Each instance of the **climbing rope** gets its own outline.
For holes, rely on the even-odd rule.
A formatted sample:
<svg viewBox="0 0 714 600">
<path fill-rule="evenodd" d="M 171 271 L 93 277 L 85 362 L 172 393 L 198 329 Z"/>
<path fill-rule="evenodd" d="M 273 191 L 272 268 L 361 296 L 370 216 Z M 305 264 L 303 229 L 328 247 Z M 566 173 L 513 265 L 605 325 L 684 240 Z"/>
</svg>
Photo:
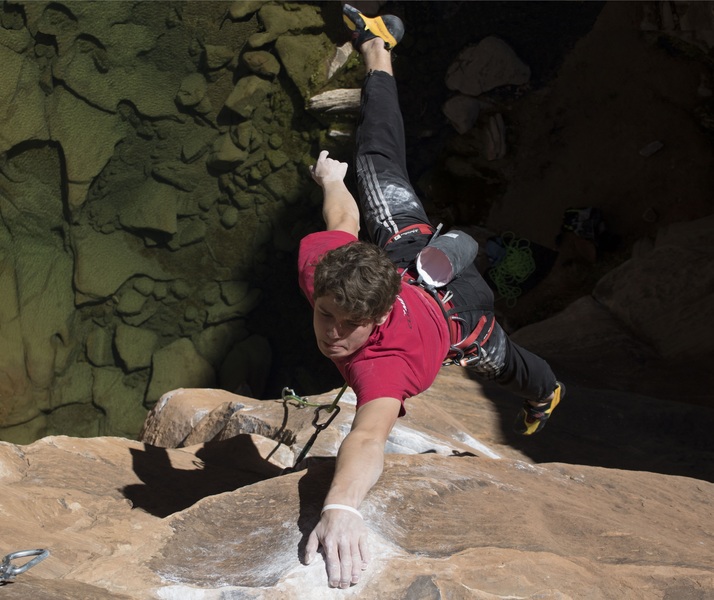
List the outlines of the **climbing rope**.
<svg viewBox="0 0 714 600">
<path fill-rule="evenodd" d="M 517 239 L 512 232 L 506 232 L 501 237 L 506 252 L 504 257 L 487 272 L 496 287 L 498 293 L 506 302 L 508 307 L 513 308 L 522 292 L 519 284 L 527 280 L 535 270 L 535 263 L 529 241 L 524 239 Z"/>
</svg>

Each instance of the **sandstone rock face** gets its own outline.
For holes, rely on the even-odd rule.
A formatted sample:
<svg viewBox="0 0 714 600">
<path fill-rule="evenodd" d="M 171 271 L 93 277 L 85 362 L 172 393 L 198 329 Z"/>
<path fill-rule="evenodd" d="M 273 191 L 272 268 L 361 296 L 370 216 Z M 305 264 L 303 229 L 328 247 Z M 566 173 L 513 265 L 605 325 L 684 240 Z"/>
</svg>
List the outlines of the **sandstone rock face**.
<svg viewBox="0 0 714 600">
<path fill-rule="evenodd" d="M 593 292 L 593 297 L 635 334 L 651 343 L 659 355 L 666 359 L 683 361 L 714 355 L 714 339 L 700 324 L 714 323 L 714 216 L 696 221 L 672 225 L 660 231 L 650 252 L 633 258 L 601 279 Z"/>
<path fill-rule="evenodd" d="M 320 227 L 319 194 L 306 171 L 319 144 L 350 160 L 356 89 L 363 74 L 347 44 L 337 5 L 263 2 L 163 4 L 165 3 L 8 2 L 0 20 L 0 395 L 0 438 L 23 444 L 52 433 L 137 437 L 149 406 L 170 388 L 212 385 L 251 395 L 315 376 L 307 361 L 311 333 L 295 323 L 309 321 L 292 279 L 295 249 L 301 236 Z M 640 73 L 662 73 L 657 98 L 670 98 L 668 89 L 690 89 L 701 98 L 711 93 L 711 73 L 691 56 L 692 48 L 706 51 L 711 11 L 695 3 L 609 3 L 602 20 L 550 88 L 531 89 L 539 52 L 526 53 L 530 36 L 505 42 L 491 31 L 472 29 L 468 37 L 454 35 L 448 61 L 434 73 L 424 66 L 420 45 L 407 38 L 395 62 L 406 105 L 422 102 L 410 140 L 410 154 L 422 153 L 422 143 L 441 139 L 440 117 L 424 116 L 429 106 L 443 107 L 454 126 L 442 165 L 464 191 L 466 201 L 444 193 L 450 221 L 479 208 L 490 189 L 505 199 L 490 213 L 491 226 L 524 225 L 553 210 L 557 227 L 563 203 L 612 199 L 613 210 L 630 211 L 635 197 L 652 195 L 660 205 L 708 188 L 710 143 L 690 130 L 711 127 L 707 109 L 679 99 L 663 104 L 688 107 L 671 119 L 651 117 L 664 130 L 650 131 L 648 121 L 632 137 L 606 143 L 596 154 L 613 160 L 591 163 L 575 151 L 606 130 L 598 108 L 574 123 L 566 106 L 545 110 L 547 103 L 585 87 L 593 98 L 622 99 L 622 106 L 651 106 L 650 97 L 629 101 L 631 76 L 616 79 L 613 90 L 600 75 L 573 80 L 573 73 L 612 73 L 617 56 L 600 59 L 609 25 L 630 29 L 642 45 L 624 47 L 619 57 L 638 58 L 643 48 L 661 58 L 660 35 L 676 45 L 678 57 L 640 67 Z M 590 337 L 576 341 L 597 355 L 571 352 L 567 366 L 592 379 L 588 365 L 607 365 L 617 385 L 632 385 L 654 359 L 661 368 L 677 366 L 670 383 L 640 376 L 649 393 L 657 386 L 672 398 L 683 384 L 688 397 L 704 400 L 679 357 L 705 357 L 712 346 L 693 314 L 709 315 L 707 265 L 658 239 L 654 256 L 610 274 L 599 286 L 595 298 L 577 303 L 578 319 L 595 318 L 607 335 L 567 320 Z M 421 10 L 481 14 L 475 3 L 407 4 L 394 8 L 418 16 Z M 654 279 L 659 261 L 690 264 L 672 289 Z M 533 347 L 549 348 L 557 360 L 571 347 L 564 339 L 538 335 Z M 667 153 L 676 148 L 704 156 L 705 175 L 688 171 L 691 155 L 676 160 Z M 697 198 L 700 208 L 667 214 L 666 223 L 701 216 L 709 205 Z M 431 95 L 448 73 L 456 94 L 444 105 L 448 92 Z M 667 142 L 655 155 L 643 156 L 639 151 L 658 138 Z M 646 212 L 649 232 L 665 210 L 657 205 Z M 422 14 L 407 31 L 442 23 Z M 648 182 L 667 173 L 658 196 Z M 678 328 L 665 320 L 673 310 L 686 326 Z M 629 337 L 616 321 L 623 318 L 638 334 Z M 477 64 L 477 71 L 458 83 L 456 76 Z M 611 185 L 603 172 L 627 174 Z M 637 164 L 620 160 L 630 145 Z M 560 132 L 568 130 L 579 145 L 565 143 Z M 641 298 L 643 289 L 655 291 L 656 302 Z M 365 11 L 376 12 L 384 3 L 364 3 Z M 521 97 L 533 112 L 515 110 Z M 423 74 L 429 85 L 409 88 Z M 583 172 L 592 174 L 592 186 L 579 180 Z M 607 336 L 624 346 L 599 344 Z M 679 296 L 689 309 L 676 309 Z M 679 165 L 670 171 L 659 160 Z"/>
<path fill-rule="evenodd" d="M 348 590 L 329 590 L 322 559 L 307 567 L 299 561 L 306 539 L 316 521 L 335 466 L 331 457 L 351 421 L 353 399 L 348 391 L 342 412 L 298 472 L 280 476 L 311 432 L 312 408 L 299 408 L 277 401 L 258 401 L 217 390 L 178 390 L 162 399 L 147 422 L 144 443 L 115 438 L 49 437 L 24 447 L 0 442 L 0 504 L 7 517 L 3 538 L 6 549 L 50 548 L 51 556 L 2 589 L 7 598 L 137 598 L 288 598 L 332 598 L 492 597 L 617 598 L 626 590 L 628 598 L 701 597 L 714 593 L 710 519 L 713 483 L 691 478 L 562 463 L 535 464 L 511 448 L 509 457 L 496 458 L 495 445 L 465 443 L 477 429 L 495 442 L 498 419 L 480 385 L 446 371 L 427 397 L 412 399 L 391 440 L 384 473 L 361 507 L 370 531 L 371 562 L 360 583 Z M 482 417 L 458 429 L 466 406 L 480 407 Z M 549 435 L 550 424 L 536 443 L 545 444 L 572 436 Z M 279 429 L 286 410 L 292 441 Z M 335 393 L 310 400 L 330 404 Z M 242 432 L 262 424 L 261 434 Z"/>
<path fill-rule="evenodd" d="M 443 107 L 444 113 L 459 134 L 466 133 L 476 123 L 480 110 L 480 102 L 475 98 L 464 95 L 458 95 L 449 99 Z"/>
<path fill-rule="evenodd" d="M 706 206 L 667 214 L 668 227 L 659 227 L 660 205 L 637 213 L 655 235 L 558 316 L 520 330 L 513 339 L 548 358 L 569 390 L 545 431 L 532 439 L 518 438 L 510 429 L 519 401 L 461 369 L 444 367 L 432 389 L 413 399 L 388 440 L 384 474 L 361 508 L 371 533 L 372 561 L 360 584 L 348 590 L 328 590 L 323 561 L 306 566 L 299 561 L 329 485 L 336 453 L 353 419 L 355 397 L 348 389 L 332 424 L 316 438 L 306 461 L 294 464 L 313 438 L 315 411 L 289 400 L 251 398 L 273 382 L 268 367 L 274 352 L 305 354 L 311 338 L 280 336 L 276 349 L 246 321 L 264 299 L 257 284 L 277 280 L 302 234 L 319 227 L 319 204 L 306 172 L 316 144 L 347 140 L 344 117 L 354 111 L 354 92 L 336 93 L 329 76 L 357 79 L 347 51 L 335 54 L 332 26 L 341 19 L 330 3 L 110 3 L 19 1 L 5 3 L 0 24 L 0 435 L 16 443 L 0 442 L 0 508 L 5 552 L 47 547 L 52 555 L 2 588 L 3 597 L 60 599 L 393 598 L 706 598 L 714 595 L 711 519 L 714 478 L 711 395 L 711 218 Z M 453 177 L 490 183 L 497 167 L 516 174 L 500 209 L 509 214 L 513 196 L 527 195 L 531 204 L 511 218 L 522 223 L 551 208 L 547 190 L 567 190 L 558 203 L 605 195 L 628 208 L 642 192 L 601 176 L 616 169 L 591 169 L 602 185 L 589 195 L 578 153 L 561 137 L 566 130 L 591 143 L 598 130 L 611 131 L 595 110 L 575 128 L 565 105 L 548 108 L 547 100 L 581 92 L 630 105 L 630 77 L 621 77 L 615 94 L 596 74 L 615 71 L 609 41 L 645 31 L 676 46 L 681 56 L 663 62 L 666 85 L 649 87 L 634 111 L 653 104 L 651 90 L 677 107 L 677 127 L 710 127 L 708 113 L 669 99 L 672 88 L 711 96 L 711 72 L 681 57 L 711 49 L 711 11 L 708 3 L 611 3 L 553 88 L 538 91 L 529 111 L 519 112 L 500 95 L 508 85 L 528 93 L 526 61 L 489 35 L 475 60 L 484 68 L 445 108 L 458 133 L 444 162 Z M 606 139 L 614 164 L 625 147 L 634 158 L 623 171 L 656 199 L 648 180 L 657 178 L 672 197 L 709 189 L 710 171 L 694 176 L 674 148 L 697 152 L 709 162 L 711 143 L 657 118 L 658 129 L 638 138 Z M 540 186 L 573 164 L 554 151 L 561 144 L 577 166 L 577 185 Z M 409 3 L 409 10 L 461 10 L 466 3 Z M 618 59 L 640 57 L 642 45 L 622 43 Z M 525 128 L 528 114 L 543 122 L 546 133 Z M 681 173 L 692 176 L 687 188 L 667 187 Z M 657 138 L 666 141 L 655 154 L 641 151 Z M 332 392 L 310 397 L 314 404 L 331 404 Z M 434 135 L 432 123 L 419 123 L 420 135 Z M 322 120 L 304 119 L 305 102 Z M 61 430 L 81 437 L 47 436 Z"/>
<path fill-rule="evenodd" d="M 582 298 L 555 317 L 521 329 L 512 337 L 519 343 L 547 357 L 580 378 L 597 379 L 617 389 L 635 389 L 667 398 L 680 399 L 711 406 L 711 389 L 714 379 L 708 366 L 714 354 L 709 328 L 702 325 L 714 320 L 714 298 L 712 294 L 714 247 L 712 243 L 714 220 L 709 217 L 662 228 L 653 244 L 603 277 L 594 288 L 592 296 Z"/>
<path fill-rule="evenodd" d="M 523 85 L 530 79 L 530 69 L 517 56 L 510 46 L 501 39 L 494 37 L 487 37 L 477 45 L 464 50 L 451 65 L 446 75 L 446 84 L 449 89 L 456 90 L 470 96 L 478 96 L 495 88 L 506 85 Z"/>
</svg>

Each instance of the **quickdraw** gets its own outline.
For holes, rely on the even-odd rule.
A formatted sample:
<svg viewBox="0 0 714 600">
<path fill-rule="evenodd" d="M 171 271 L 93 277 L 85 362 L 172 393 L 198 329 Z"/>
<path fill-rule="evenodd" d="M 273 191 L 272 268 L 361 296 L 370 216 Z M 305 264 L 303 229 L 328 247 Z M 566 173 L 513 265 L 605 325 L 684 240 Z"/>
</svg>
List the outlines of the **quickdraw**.
<svg viewBox="0 0 714 600">
<path fill-rule="evenodd" d="M 49 556 L 50 552 L 46 549 L 34 549 L 14 552 L 5 556 L 0 566 L 0 584 L 13 580 L 16 576 L 25 572 Z M 34 558 L 22 565 L 18 566 L 11 563 L 16 560 L 34 555 Z"/>
<path fill-rule="evenodd" d="M 281 396 L 283 401 L 289 402 L 293 402 L 298 408 L 308 407 L 317 407 L 322 405 L 314 403 L 309 402 L 308 397 L 302 397 L 296 394 L 292 388 L 284 387 Z"/>
<path fill-rule="evenodd" d="M 320 432 L 329 426 L 339 413 L 340 409 L 338 403 L 349 385 L 345 383 L 331 404 L 320 404 L 310 403 L 307 398 L 298 397 L 293 390 L 289 388 L 284 388 L 282 394 L 283 400 L 289 400 L 297 402 L 300 407 L 308 406 L 315 407 L 314 416 L 312 423 L 315 431 L 305 445 L 295 461 L 293 467 L 285 468 L 283 474 L 294 472 L 297 467 L 305 458 L 314 444 Z M 326 421 L 320 422 L 321 414 L 324 410 L 328 415 Z"/>
</svg>

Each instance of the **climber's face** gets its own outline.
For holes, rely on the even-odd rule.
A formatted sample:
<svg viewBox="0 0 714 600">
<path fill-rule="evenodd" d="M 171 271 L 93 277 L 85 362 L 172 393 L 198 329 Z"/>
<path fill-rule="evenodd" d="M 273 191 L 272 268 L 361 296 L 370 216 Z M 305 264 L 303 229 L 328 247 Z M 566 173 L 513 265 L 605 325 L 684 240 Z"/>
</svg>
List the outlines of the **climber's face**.
<svg viewBox="0 0 714 600">
<path fill-rule="evenodd" d="M 387 315 L 376 321 L 362 321 L 356 320 L 336 303 L 332 295 L 326 295 L 316 299 L 314 309 L 313 324 L 318 347 L 321 353 L 332 360 L 344 358 L 349 356 L 357 351 L 366 343 L 375 327 L 386 321 Z"/>
</svg>

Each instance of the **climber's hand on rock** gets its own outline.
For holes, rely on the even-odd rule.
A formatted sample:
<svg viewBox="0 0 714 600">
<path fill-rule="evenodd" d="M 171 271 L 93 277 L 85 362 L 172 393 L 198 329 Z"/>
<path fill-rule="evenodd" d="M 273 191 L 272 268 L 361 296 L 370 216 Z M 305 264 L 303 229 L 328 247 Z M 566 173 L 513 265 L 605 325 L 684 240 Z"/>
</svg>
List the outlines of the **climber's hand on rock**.
<svg viewBox="0 0 714 600">
<path fill-rule="evenodd" d="M 319 547 L 322 547 L 327 570 L 328 582 L 331 587 L 347 588 L 351 585 L 358 583 L 362 571 L 366 569 L 369 559 L 369 553 L 367 541 L 368 531 L 362 520 L 358 515 L 342 510 L 327 510 L 322 515 L 320 521 L 310 535 L 307 544 L 305 552 L 305 564 L 310 564 L 317 553 Z"/>
</svg>

